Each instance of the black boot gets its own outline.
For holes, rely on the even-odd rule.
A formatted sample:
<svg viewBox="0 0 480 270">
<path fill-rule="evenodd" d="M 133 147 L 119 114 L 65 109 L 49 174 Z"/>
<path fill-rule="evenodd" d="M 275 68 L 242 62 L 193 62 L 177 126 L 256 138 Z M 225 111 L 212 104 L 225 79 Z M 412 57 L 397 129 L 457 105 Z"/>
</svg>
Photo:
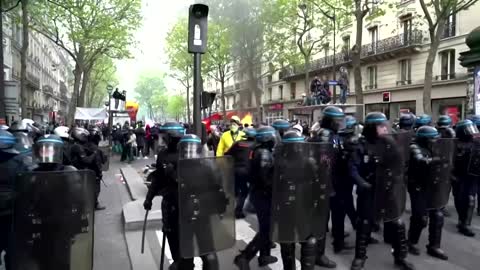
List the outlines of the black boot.
<svg viewBox="0 0 480 270">
<path fill-rule="evenodd" d="M 471 230 L 469 226 L 464 223 L 461 223 L 457 225 L 458 232 L 466 236 L 470 237 L 474 237 L 475 235 L 475 233 Z"/>
<path fill-rule="evenodd" d="M 293 244 L 281 244 L 281 253 L 283 265 L 283 269 L 286 270 L 296 270 L 295 251 L 295 244 L 291 243 Z"/>
<path fill-rule="evenodd" d="M 269 255 L 265 256 L 260 256 L 258 259 L 258 263 L 259 267 L 264 267 L 270 264 L 276 263 L 279 260 L 276 257 Z"/>
<path fill-rule="evenodd" d="M 425 217 L 416 217 L 412 215 L 410 219 L 410 227 L 408 233 L 408 250 L 411 254 L 416 255 L 420 255 L 420 251 L 418 247 L 415 245 L 417 245 L 422 231 L 424 227 L 427 223 L 427 218 Z"/>
<path fill-rule="evenodd" d="M 304 270 L 314 270 L 315 266 L 316 258 L 316 248 L 317 240 L 312 235 L 309 239 L 301 244 L 301 269 Z"/>
<path fill-rule="evenodd" d="M 465 212 L 465 220 L 460 220 L 460 222 L 458 226 L 457 224 L 458 231 L 464 235 L 469 237 L 473 237 L 476 235 L 475 234 L 470 228 L 471 223 L 475 206 L 475 199 L 471 196 L 469 196 L 469 203 L 467 208 Z"/>
<path fill-rule="evenodd" d="M 356 247 L 352 244 L 344 241 L 344 242 L 339 244 L 335 243 L 333 243 L 334 249 L 334 253 L 339 253 L 344 250 L 351 250 L 355 248 Z"/>
<path fill-rule="evenodd" d="M 351 270 L 363 270 L 363 269 L 366 259 L 362 259 L 356 258 L 352 261 Z"/>
<path fill-rule="evenodd" d="M 440 210 L 432 210 L 430 212 L 429 235 L 429 242 L 427 246 L 427 253 L 431 256 L 444 260 L 448 260 L 448 256 L 445 253 L 440 247 L 441 243 L 442 231 L 444 221 L 443 212 Z"/>
<path fill-rule="evenodd" d="M 249 263 L 255 256 L 256 254 L 260 249 L 260 237 L 259 233 L 257 233 L 250 243 L 248 243 L 244 250 L 240 251 L 240 254 L 235 257 L 234 260 L 234 264 L 241 270 L 250 270 Z"/>
<path fill-rule="evenodd" d="M 398 219 L 391 224 L 395 229 L 391 228 L 396 234 L 392 237 L 393 243 L 393 251 L 394 261 L 395 265 L 399 267 L 403 270 L 415 270 L 414 266 L 406 260 L 407 254 L 408 253 L 407 248 L 406 230 L 405 225 L 402 220 Z"/>
<path fill-rule="evenodd" d="M 365 262 L 367 258 L 366 254 L 366 250 L 370 236 L 371 232 L 370 224 L 368 220 L 359 220 L 357 224 L 356 239 L 355 254 L 355 258 L 352 263 L 351 270 L 359 270 L 363 269 Z"/>
<path fill-rule="evenodd" d="M 321 267 L 328 268 L 336 268 L 336 263 L 328 258 L 325 254 L 326 239 L 325 237 L 323 238 L 318 240 L 317 244 L 315 264 Z"/>
</svg>

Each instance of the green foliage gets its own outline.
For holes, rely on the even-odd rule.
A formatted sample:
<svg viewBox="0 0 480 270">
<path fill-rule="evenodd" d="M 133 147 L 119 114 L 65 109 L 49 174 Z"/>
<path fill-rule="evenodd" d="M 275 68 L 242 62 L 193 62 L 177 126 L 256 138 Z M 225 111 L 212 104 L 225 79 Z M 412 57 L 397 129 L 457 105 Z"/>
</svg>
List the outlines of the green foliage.
<svg viewBox="0 0 480 270">
<path fill-rule="evenodd" d="M 233 75 L 233 70 L 230 65 L 233 61 L 232 52 L 231 53 L 232 47 L 231 33 L 229 29 L 226 25 L 219 22 L 213 22 L 209 24 L 208 50 L 204 60 L 205 71 L 210 77 L 219 82 L 224 82 Z"/>
<path fill-rule="evenodd" d="M 168 97 L 168 101 L 167 110 L 166 110 L 168 115 L 178 121 L 180 120 L 181 116 L 185 114 L 186 101 L 185 97 L 182 95 L 176 95 Z"/>
<path fill-rule="evenodd" d="M 163 111 L 165 107 L 165 103 L 159 102 L 161 99 L 160 97 L 166 95 L 166 88 L 164 83 L 165 75 L 154 72 L 145 72 L 140 75 L 135 88 L 136 98 L 140 105 L 146 107 L 147 115 L 152 120 L 157 114 L 156 112 L 159 110 Z"/>
<path fill-rule="evenodd" d="M 172 74 L 171 75 L 184 85 L 187 89 L 191 86 L 190 82 L 192 75 L 192 64 L 193 58 L 188 52 L 188 21 L 186 17 L 181 17 L 175 24 L 167 35 L 166 42 L 166 53 L 168 57 L 170 66 L 172 70 Z"/>
<path fill-rule="evenodd" d="M 114 62 L 109 57 L 103 56 L 98 59 L 93 66 L 87 88 L 87 107 L 100 107 L 104 101 L 108 99 L 106 89 L 108 85 L 118 85 L 118 80 L 116 77 L 116 68 Z"/>
</svg>

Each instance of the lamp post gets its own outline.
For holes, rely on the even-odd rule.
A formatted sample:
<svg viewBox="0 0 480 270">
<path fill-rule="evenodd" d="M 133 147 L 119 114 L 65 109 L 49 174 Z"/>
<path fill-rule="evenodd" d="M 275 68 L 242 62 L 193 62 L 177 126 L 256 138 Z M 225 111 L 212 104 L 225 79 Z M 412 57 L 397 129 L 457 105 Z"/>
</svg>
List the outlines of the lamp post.
<svg viewBox="0 0 480 270">
<path fill-rule="evenodd" d="M 111 107 L 111 100 L 113 88 L 113 86 L 109 85 L 108 84 L 106 88 L 108 95 L 108 118 L 109 136 L 109 145 L 111 148 L 112 144 L 112 130 L 113 124 L 112 126 L 113 118 Z"/>
</svg>

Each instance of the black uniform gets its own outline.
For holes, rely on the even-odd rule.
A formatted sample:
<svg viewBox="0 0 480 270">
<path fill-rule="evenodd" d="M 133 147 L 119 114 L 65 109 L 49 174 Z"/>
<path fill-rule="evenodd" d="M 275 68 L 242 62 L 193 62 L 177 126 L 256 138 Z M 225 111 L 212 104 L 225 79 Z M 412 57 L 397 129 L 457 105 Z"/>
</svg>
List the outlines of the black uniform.
<svg viewBox="0 0 480 270">
<path fill-rule="evenodd" d="M 376 185 L 384 184 L 377 182 L 378 151 L 377 146 L 381 140 L 377 132 L 377 128 L 381 125 L 386 126 L 387 120 L 384 114 L 377 112 L 367 114 L 365 121 L 365 127 L 363 131 L 364 136 L 359 140 L 359 144 L 349 163 L 351 175 L 357 186 L 357 211 L 358 217 L 355 253 L 355 258 L 352 264 L 351 270 L 358 270 L 363 269 L 367 257 L 366 250 L 370 236 L 372 225 L 375 219 L 375 208 L 380 206 L 375 204 L 375 197 Z M 406 238 L 405 225 L 399 217 L 390 221 L 389 226 L 389 237 L 392 242 L 395 264 L 407 270 L 415 269 L 412 265 L 405 260 L 407 255 L 407 243 Z M 395 144 L 390 141 L 390 145 Z M 386 209 L 387 212 L 392 209 Z"/>
<path fill-rule="evenodd" d="M 259 266 L 265 266 L 278 260 L 274 257 L 270 256 L 270 251 L 271 247 L 270 242 L 271 202 L 272 200 L 272 181 L 274 168 L 273 163 L 273 148 L 275 144 L 275 130 L 271 127 L 263 127 L 258 129 L 257 134 L 257 145 L 253 148 L 250 160 L 250 168 L 248 178 L 250 181 L 250 199 L 255 208 L 259 224 L 259 231 L 252 240 L 247 245 L 240 255 L 236 256 L 234 262 L 241 270 L 249 270 L 249 261 L 254 258 L 257 252 L 260 251 Z"/>
<path fill-rule="evenodd" d="M 234 167 L 235 171 L 235 195 L 237 199 L 236 205 L 235 214 L 237 218 L 241 218 L 245 217 L 243 213 L 243 207 L 249 191 L 248 188 L 250 163 L 249 156 L 252 150 L 255 143 L 253 140 L 248 140 L 246 141 L 239 141 L 235 142 L 229 150 L 225 154 L 233 157 L 235 163 Z"/>
<path fill-rule="evenodd" d="M 471 223 L 475 206 L 475 198 L 479 177 L 474 175 L 469 172 L 469 164 L 471 159 L 474 158 L 472 150 L 474 145 L 474 136 L 478 136 L 478 128 L 469 120 L 463 120 L 456 124 L 456 135 L 458 139 L 453 173 L 455 182 L 454 180 L 452 183 L 455 207 L 457 211 L 459 222 L 457 226 L 459 232 L 467 236 L 473 237 L 475 234 L 470 228 Z"/>
<path fill-rule="evenodd" d="M 435 128 L 428 126 L 422 126 L 417 131 L 417 136 L 414 143 L 410 144 L 410 158 L 408 190 L 410 195 L 412 212 L 410 219 L 410 226 L 408 234 L 409 250 L 412 254 L 419 255 L 421 251 L 416 247 L 423 229 L 429 224 L 429 242 L 427 246 L 427 251 L 429 255 L 445 260 L 449 259 L 440 247 L 441 237 L 444 219 L 443 212 L 439 209 L 433 209 L 427 210 L 427 189 L 431 188 L 427 181 L 431 178 L 430 175 L 434 170 L 435 166 L 442 161 L 434 159 L 431 147 L 429 147 L 429 142 L 440 136 Z"/>
</svg>

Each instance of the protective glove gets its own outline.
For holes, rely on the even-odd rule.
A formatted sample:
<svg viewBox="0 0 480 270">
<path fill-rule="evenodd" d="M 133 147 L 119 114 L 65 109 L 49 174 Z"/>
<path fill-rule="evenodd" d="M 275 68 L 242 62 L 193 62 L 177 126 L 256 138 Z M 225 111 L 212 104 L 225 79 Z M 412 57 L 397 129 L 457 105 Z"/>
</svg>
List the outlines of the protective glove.
<svg viewBox="0 0 480 270">
<path fill-rule="evenodd" d="M 152 201 L 147 199 L 146 199 L 143 204 L 145 210 L 149 211 L 150 209 L 151 211 L 152 205 Z"/>
</svg>

